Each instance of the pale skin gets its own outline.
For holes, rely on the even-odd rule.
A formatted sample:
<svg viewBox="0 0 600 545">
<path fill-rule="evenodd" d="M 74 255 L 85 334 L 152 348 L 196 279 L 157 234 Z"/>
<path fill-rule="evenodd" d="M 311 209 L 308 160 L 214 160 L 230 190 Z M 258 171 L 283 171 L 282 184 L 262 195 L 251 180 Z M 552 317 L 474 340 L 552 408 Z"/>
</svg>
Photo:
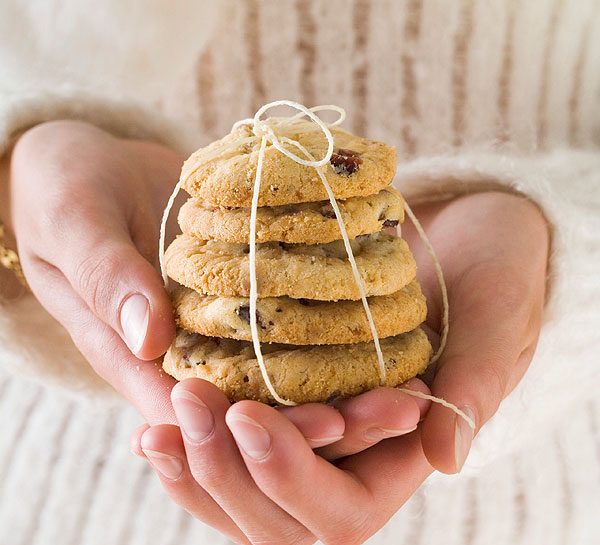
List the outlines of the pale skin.
<svg viewBox="0 0 600 545">
<path fill-rule="evenodd" d="M 137 407 L 148 424 L 133 432 L 132 449 L 151 463 L 169 495 L 186 510 L 239 543 L 288 545 L 321 541 L 328 545 L 359 545 L 384 525 L 434 469 L 451 474 L 462 469 L 474 433 L 451 411 L 385 387 L 330 406 L 314 404 L 278 410 L 250 400 L 231 405 L 215 386 L 195 378 L 178 384 L 160 371 L 159 359 L 173 339 L 174 327 L 170 303 L 155 265 L 159 221 L 164 204 L 178 176 L 183 157 L 159 144 L 119 139 L 85 123 L 62 121 L 43 124 L 23 134 L 4 167 L 10 186 L 10 204 L 0 214 L 15 234 L 26 277 L 36 297 L 67 329 L 94 369 Z M 491 191 L 414 207 L 437 251 L 448 285 L 451 327 L 447 345 L 431 385 L 431 392 L 459 406 L 474 418 L 477 433 L 523 376 L 532 357 L 539 333 L 546 286 L 549 228 L 537 206 L 519 196 Z M 405 224 L 403 232 L 415 254 L 430 311 L 427 325 L 439 331 L 441 304 L 433 268 L 414 231 Z M 122 327 L 124 302 L 135 293 L 148 303 L 147 321 L 134 327 Z M 406 387 L 426 392 L 430 389 L 415 378 Z M 16 289 L 1 272 L 3 290 Z"/>
</svg>

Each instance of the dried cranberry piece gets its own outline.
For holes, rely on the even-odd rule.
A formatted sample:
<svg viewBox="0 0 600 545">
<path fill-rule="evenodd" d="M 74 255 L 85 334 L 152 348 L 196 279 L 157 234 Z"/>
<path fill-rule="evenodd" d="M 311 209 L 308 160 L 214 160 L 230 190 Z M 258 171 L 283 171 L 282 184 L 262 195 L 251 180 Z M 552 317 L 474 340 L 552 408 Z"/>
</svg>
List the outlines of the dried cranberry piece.
<svg viewBox="0 0 600 545">
<path fill-rule="evenodd" d="M 383 227 L 395 227 L 399 224 L 399 220 L 392 220 L 388 219 L 383 222 Z"/>
<path fill-rule="evenodd" d="M 320 213 L 323 217 L 331 219 L 335 219 L 336 217 L 335 211 L 333 209 L 331 205 L 332 204 L 326 204 L 320 209 Z"/>
<path fill-rule="evenodd" d="M 349 176 L 355 173 L 359 168 L 362 163 L 362 160 L 357 152 L 347 149 L 339 148 L 334 151 L 330 160 L 334 170 L 338 175 Z"/>
</svg>

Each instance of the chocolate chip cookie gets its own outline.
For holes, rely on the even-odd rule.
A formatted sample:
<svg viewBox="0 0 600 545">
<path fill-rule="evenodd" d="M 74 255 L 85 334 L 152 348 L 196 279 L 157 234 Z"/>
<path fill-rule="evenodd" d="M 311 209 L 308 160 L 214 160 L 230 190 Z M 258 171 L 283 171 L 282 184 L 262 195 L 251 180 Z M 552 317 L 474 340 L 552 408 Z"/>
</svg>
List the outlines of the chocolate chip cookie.
<svg viewBox="0 0 600 545">
<path fill-rule="evenodd" d="M 252 137 L 251 127 L 242 125 L 223 138 L 195 152 L 184 164 L 181 176 L 183 188 L 192 196 L 211 206 L 250 207 L 258 159 L 259 140 L 229 147 L 236 139 Z M 337 128 L 331 128 L 335 149 L 330 162 L 322 168 L 336 198 L 341 199 L 374 194 L 390 184 L 396 169 L 396 153 L 394 148 L 383 143 L 356 136 Z M 265 150 L 259 201 L 259 206 L 275 206 L 306 202 L 322 201 L 328 198 L 320 178 L 314 168 L 298 164 L 270 145 Z M 311 122 L 294 124 L 293 129 L 285 135 L 300 143 L 317 159 L 323 158 L 327 150 L 327 142 L 323 134 Z M 283 144 L 296 154 L 301 153 L 298 149 L 288 144 Z"/>
<path fill-rule="evenodd" d="M 285 297 L 259 298 L 257 305 L 257 321 L 260 341 L 300 345 L 345 344 L 372 341 L 372 335 L 361 301 L 339 301 L 335 303 Z M 251 341 L 249 299 L 240 297 L 220 297 L 201 295 L 187 288 L 177 287 L 172 296 L 178 325 L 187 330 L 209 336 Z M 418 282 L 414 281 L 405 287 L 389 295 L 372 297 L 368 300 L 373 319 L 380 339 L 412 330 L 425 320 L 427 312 L 425 299 Z"/>
<path fill-rule="evenodd" d="M 263 345 L 264 361 L 274 387 L 278 394 L 297 403 L 326 402 L 338 397 L 350 397 L 379 386 L 380 381 L 375 350 L 372 342 L 345 345 L 311 346 L 298 347 L 290 345 L 272 344 Z M 267 403 L 274 402 L 267 389 L 260 372 L 251 342 L 208 337 L 179 330 L 176 339 L 165 356 L 163 366 L 167 373 L 180 380 L 196 376 L 216 384 L 231 400 L 252 399 Z M 387 377 L 386 386 L 394 387 L 423 372 L 427 366 L 431 355 L 431 346 L 424 332 L 419 328 L 407 333 L 382 339 L 381 346 L 386 365 Z"/>
<path fill-rule="evenodd" d="M 342 240 L 326 244 L 312 245 L 277 243 L 273 242 L 257 245 L 256 266 L 258 282 L 258 297 L 286 297 L 330 301 L 345 299 L 358 300 L 360 296 Z M 185 286 L 207 295 L 248 297 L 250 288 L 248 244 L 234 244 L 211 240 L 206 242 L 184 234 L 176 238 L 165 253 L 166 268 L 170 277 Z M 396 292 L 412 281 L 416 274 L 416 264 L 407 244 L 402 239 L 380 233 L 354 238 L 351 243 L 356 262 L 367 296 L 386 295 Z"/>
<path fill-rule="evenodd" d="M 260 207 L 257 212 L 256 239 L 259 243 L 274 241 L 290 243 L 319 244 L 341 239 L 341 233 L 333 208 L 328 201 L 267 207 Z M 249 240 L 250 222 L 250 208 L 226 208 L 212 207 L 199 200 L 189 199 L 179 211 L 179 223 L 183 232 L 203 240 L 217 240 L 233 243 L 245 243 Z M 399 193 L 392 188 L 385 188 L 376 194 L 363 197 L 353 197 L 338 203 L 349 238 L 380 231 L 385 227 L 395 227 L 404 220 L 403 200 Z"/>
</svg>

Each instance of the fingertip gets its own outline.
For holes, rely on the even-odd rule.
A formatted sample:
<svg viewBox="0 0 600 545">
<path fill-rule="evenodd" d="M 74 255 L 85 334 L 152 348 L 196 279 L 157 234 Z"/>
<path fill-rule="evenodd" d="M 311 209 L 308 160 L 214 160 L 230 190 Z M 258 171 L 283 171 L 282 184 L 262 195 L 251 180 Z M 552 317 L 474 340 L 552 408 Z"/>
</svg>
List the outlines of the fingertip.
<svg viewBox="0 0 600 545">
<path fill-rule="evenodd" d="M 121 311 L 121 324 L 125 342 L 136 357 L 146 361 L 152 360 L 161 356 L 167 351 L 175 336 L 176 330 L 172 303 L 168 295 L 153 268 L 152 272 L 152 278 L 142 279 L 140 285 L 145 287 L 142 293 L 137 293 L 125 299 Z M 134 297 L 142 297 L 146 300 L 147 310 L 146 316 L 139 310 L 137 322 L 134 326 L 131 340 L 123 320 L 127 323 L 127 303 Z M 141 341 L 135 340 L 141 337 Z"/>
<path fill-rule="evenodd" d="M 332 444 L 342 439 L 345 431 L 345 420 L 339 411 L 334 407 L 322 404 L 313 403 L 294 407 L 283 407 L 276 409 L 282 414 L 286 416 L 296 427 L 302 434 L 311 448 L 317 448 Z"/>
<path fill-rule="evenodd" d="M 168 453 L 177 456 L 184 456 L 184 448 L 180 430 L 178 426 L 167 424 L 159 424 L 161 425 L 150 426 L 144 431 L 141 434 L 139 446 L 142 451 L 148 451 Z"/>
<path fill-rule="evenodd" d="M 130 440 L 130 449 L 133 454 L 140 457 L 145 458 L 145 454 L 143 453 L 141 445 L 141 437 L 150 427 L 146 422 L 136 428 L 132 433 Z"/>
<path fill-rule="evenodd" d="M 415 377 L 411 379 L 402 385 L 401 384 L 401 388 L 418 392 L 428 395 L 431 395 L 431 392 L 428 386 L 421 380 Z M 419 409 L 420 416 L 420 420 L 423 420 L 428 412 L 432 402 L 428 399 L 424 399 L 417 397 L 412 397 Z"/>
<path fill-rule="evenodd" d="M 186 379 L 175 384 L 171 392 L 171 398 L 172 402 L 177 402 L 177 399 L 181 397 L 186 398 L 190 394 L 199 399 L 208 406 L 214 409 L 227 410 L 231 404 L 229 400 L 221 390 L 215 385 L 203 379 L 193 377 Z"/>
<path fill-rule="evenodd" d="M 422 442 L 424 454 L 433 468 L 443 473 L 452 474 L 460 472 L 469 454 L 474 436 L 474 431 L 466 420 L 460 415 L 442 406 L 434 404 L 431 408 L 422 426 Z M 477 420 L 473 410 L 464 406 L 459 408 L 473 421 Z"/>
<path fill-rule="evenodd" d="M 389 430 L 396 430 L 400 431 L 412 429 L 418 424 L 420 417 L 419 407 L 414 397 L 408 395 L 394 388 L 383 387 L 375 389 L 339 403 L 339 408 L 347 423 L 351 422 L 360 427 L 373 426 Z"/>
</svg>

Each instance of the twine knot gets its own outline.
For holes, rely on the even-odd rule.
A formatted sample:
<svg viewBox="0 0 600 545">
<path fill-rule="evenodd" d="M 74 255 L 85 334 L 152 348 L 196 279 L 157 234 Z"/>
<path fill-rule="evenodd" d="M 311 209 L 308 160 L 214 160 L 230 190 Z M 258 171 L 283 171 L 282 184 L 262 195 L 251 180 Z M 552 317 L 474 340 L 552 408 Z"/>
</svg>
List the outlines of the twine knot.
<svg viewBox="0 0 600 545">
<path fill-rule="evenodd" d="M 241 120 L 233 124 L 232 131 L 243 125 L 249 125 L 256 140 L 265 140 L 283 154 L 297 163 L 309 167 L 318 168 L 327 164 L 331 159 L 334 149 L 334 139 L 329 128 L 342 124 L 346 117 L 345 110 L 335 105 L 323 105 L 310 108 L 296 102 L 287 100 L 279 100 L 264 105 L 255 113 L 254 117 Z M 293 129 L 298 127 L 301 122 L 306 130 L 321 130 L 328 143 L 327 151 L 323 158 L 317 160 L 297 141 L 287 136 Z M 298 112 L 288 117 L 271 117 L 260 119 L 267 111 L 278 106 L 288 106 Z M 325 111 L 330 111 L 338 114 L 338 118 L 334 122 L 327 123 L 315 114 Z M 289 146 L 295 147 L 303 153 L 304 158 L 290 151 Z M 312 129 L 306 127 L 306 116 L 314 124 Z"/>
</svg>

